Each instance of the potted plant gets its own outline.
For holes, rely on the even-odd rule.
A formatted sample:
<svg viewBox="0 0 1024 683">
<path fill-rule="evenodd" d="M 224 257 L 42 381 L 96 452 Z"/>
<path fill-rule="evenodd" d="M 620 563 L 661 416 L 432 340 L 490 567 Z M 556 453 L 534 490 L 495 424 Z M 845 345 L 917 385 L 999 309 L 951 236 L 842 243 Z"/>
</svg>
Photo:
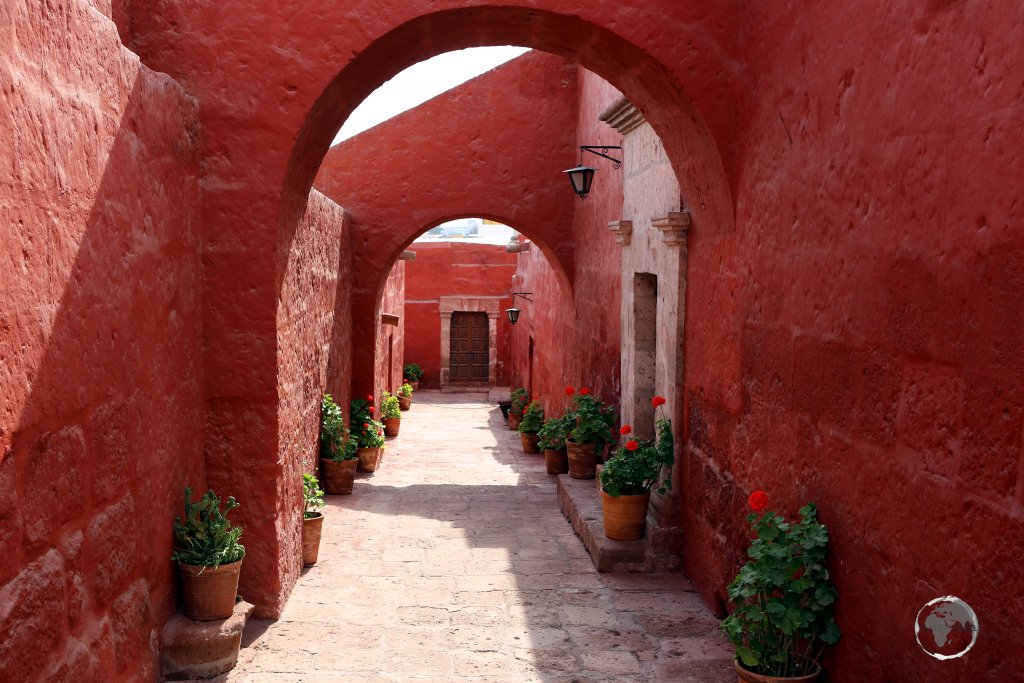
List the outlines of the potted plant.
<svg viewBox="0 0 1024 683">
<path fill-rule="evenodd" d="M 335 402 L 330 394 L 325 394 L 322 399 L 321 406 L 320 451 L 320 470 L 326 492 L 332 495 L 348 495 L 352 493 L 357 464 L 356 443 L 350 436 L 350 431 L 345 425 L 341 409 Z"/>
<path fill-rule="evenodd" d="M 517 388 L 511 392 L 511 403 L 508 418 L 508 425 L 510 429 L 517 430 L 521 421 L 523 414 L 525 408 L 529 402 L 529 398 L 525 388 Z"/>
<path fill-rule="evenodd" d="M 350 410 L 352 423 L 355 430 L 356 454 L 358 461 L 357 472 L 374 472 L 382 459 L 385 441 L 383 424 L 375 419 L 375 409 L 371 402 L 373 398 L 369 396 L 367 400 L 357 399 L 352 402 Z"/>
<path fill-rule="evenodd" d="M 649 441 L 640 441 L 630 438 L 632 430 L 631 425 L 624 425 L 619 432 L 627 439 L 607 461 L 601 473 L 601 495 L 605 534 L 609 539 L 627 541 L 637 540 L 642 537 L 652 488 L 664 467 L 671 467 L 674 459 L 674 447 L 671 423 L 668 419 L 659 419 L 656 424 L 657 439 Z M 658 489 L 659 493 L 665 493 L 671 486 L 671 477 L 665 477 Z"/>
<path fill-rule="evenodd" d="M 533 454 L 539 453 L 538 440 L 538 432 L 542 428 L 544 421 L 544 410 L 542 404 L 537 400 L 533 400 L 524 411 L 523 416 L 518 429 L 520 433 L 522 449 L 524 453 Z"/>
<path fill-rule="evenodd" d="M 594 479 L 596 475 L 597 449 L 610 442 L 610 432 L 614 419 L 611 408 L 593 396 L 588 388 L 584 387 L 576 394 L 572 387 L 567 387 L 566 394 L 572 397 L 572 408 L 568 414 L 571 426 L 566 442 L 568 455 L 570 477 L 578 479 Z"/>
<path fill-rule="evenodd" d="M 310 473 L 303 473 L 303 498 L 302 557 L 304 566 L 315 564 L 318 558 L 318 553 L 324 516 L 320 511 L 324 504 L 324 491 L 320 489 L 317 477 Z"/>
<path fill-rule="evenodd" d="M 398 397 L 384 390 L 380 406 L 381 410 L 381 420 L 384 426 L 384 432 L 386 437 L 396 437 L 399 433 L 401 421 L 401 411 Z"/>
<path fill-rule="evenodd" d="M 400 411 L 406 411 L 410 410 L 412 402 L 412 396 L 414 389 L 412 385 L 406 380 L 399 389 L 397 393 Z"/>
<path fill-rule="evenodd" d="M 238 542 L 243 528 L 231 525 L 226 515 L 240 506 L 233 497 L 228 497 L 222 513 L 219 499 L 211 488 L 197 503 L 192 503 L 192 489 L 187 486 L 184 490 L 184 518 L 176 517 L 173 525 L 176 544 L 172 559 L 178 562 L 183 589 L 185 615 L 194 620 L 209 621 L 231 617 L 234 608 L 240 569 L 245 552 L 245 547 Z"/>
<path fill-rule="evenodd" d="M 538 446 L 544 452 L 547 473 L 551 475 L 564 474 L 568 472 L 568 462 L 565 439 L 569 428 L 567 416 L 546 419 L 538 433 Z"/>
<path fill-rule="evenodd" d="M 768 495 L 762 491 L 754 491 L 747 501 L 753 511 L 747 518 L 755 535 L 747 551 L 748 559 L 727 589 L 735 610 L 722 622 L 722 629 L 736 648 L 735 668 L 740 682 L 763 683 L 770 681 L 815 682 L 821 675 L 820 657 L 825 646 L 838 642 L 841 633 L 831 613 L 838 593 L 830 581 L 825 559 L 829 537 L 828 528 L 817 520 L 817 508 L 812 501 L 799 510 L 800 521 L 791 525 L 779 514 L 768 510 Z"/>
<path fill-rule="evenodd" d="M 410 363 L 403 366 L 403 376 L 407 382 L 411 385 L 414 391 L 419 390 L 419 383 L 424 373 L 420 366 L 415 363 Z"/>
</svg>

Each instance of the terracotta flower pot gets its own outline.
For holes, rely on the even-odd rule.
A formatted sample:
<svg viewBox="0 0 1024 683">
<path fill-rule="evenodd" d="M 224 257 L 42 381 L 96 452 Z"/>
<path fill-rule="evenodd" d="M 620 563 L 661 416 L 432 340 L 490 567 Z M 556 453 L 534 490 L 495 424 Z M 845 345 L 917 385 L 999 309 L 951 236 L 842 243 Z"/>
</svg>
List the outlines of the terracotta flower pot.
<svg viewBox="0 0 1024 683">
<path fill-rule="evenodd" d="M 539 439 L 538 434 L 522 432 L 520 433 L 522 449 L 524 453 L 531 454 L 536 454 L 540 452 L 539 450 L 538 443 Z"/>
<path fill-rule="evenodd" d="M 324 518 L 323 513 L 316 513 L 317 517 L 307 518 L 303 517 L 302 536 L 302 557 L 304 566 L 314 565 L 318 558 L 318 553 L 321 537 L 322 525 Z"/>
<path fill-rule="evenodd" d="M 383 418 L 384 431 L 386 437 L 395 437 L 399 435 L 400 426 L 401 422 L 401 418 Z"/>
<path fill-rule="evenodd" d="M 199 621 L 210 621 L 229 618 L 233 614 L 242 560 L 213 567 L 190 565 L 179 563 L 179 573 L 181 577 L 184 602 L 184 613 L 188 618 Z"/>
<path fill-rule="evenodd" d="M 412 398 L 399 396 L 398 398 L 399 402 L 399 406 L 401 411 L 406 411 L 410 410 L 412 403 Z"/>
<path fill-rule="evenodd" d="M 342 461 L 337 461 L 322 459 L 320 461 L 321 482 L 326 493 L 332 495 L 348 495 L 352 493 L 356 469 L 358 464 L 358 459 L 353 459 Z"/>
<path fill-rule="evenodd" d="M 513 430 L 517 430 L 521 422 L 522 418 L 522 413 L 518 413 L 510 410 L 508 417 L 508 424 L 509 428 Z"/>
<path fill-rule="evenodd" d="M 420 380 L 416 380 L 408 383 L 413 387 L 414 392 L 418 390 L 420 384 Z"/>
<path fill-rule="evenodd" d="M 821 666 L 815 663 L 815 670 L 810 674 L 793 677 L 777 677 L 760 674 L 750 671 L 744 667 L 738 660 L 734 660 L 734 668 L 738 677 L 738 683 L 814 683 L 820 678 L 822 671 Z"/>
<path fill-rule="evenodd" d="M 577 479 L 593 479 L 596 475 L 596 444 L 591 443 L 587 444 L 579 444 L 571 439 L 566 439 L 569 473 L 570 477 Z"/>
<path fill-rule="evenodd" d="M 358 448 L 356 451 L 358 466 L 357 464 L 357 472 L 374 472 L 377 468 L 382 457 L 383 451 L 382 447 L 374 448 Z"/>
<path fill-rule="evenodd" d="M 603 515 L 606 537 L 613 540 L 628 541 L 639 540 L 642 536 L 651 492 L 637 495 L 625 495 L 613 496 L 601 489 L 601 495 Z"/>
<path fill-rule="evenodd" d="M 569 467 L 567 452 L 565 449 L 556 450 L 548 449 L 544 449 L 544 453 L 547 472 L 550 475 L 555 475 L 568 473 Z"/>
</svg>

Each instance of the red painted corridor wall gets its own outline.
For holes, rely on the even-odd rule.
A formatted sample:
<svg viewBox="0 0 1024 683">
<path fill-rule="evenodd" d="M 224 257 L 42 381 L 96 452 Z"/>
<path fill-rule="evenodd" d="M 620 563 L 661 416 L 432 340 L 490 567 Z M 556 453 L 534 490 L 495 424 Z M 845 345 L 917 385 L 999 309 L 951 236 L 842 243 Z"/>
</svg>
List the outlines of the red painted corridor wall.
<svg viewBox="0 0 1024 683">
<path fill-rule="evenodd" d="M 441 345 L 448 342 L 440 338 L 441 326 L 438 300 L 445 296 L 497 299 L 502 314 L 498 317 L 496 346 L 497 366 L 493 385 L 508 386 L 510 381 L 509 366 L 509 337 L 514 331 L 503 311 L 511 306 L 512 277 L 515 270 L 516 256 L 507 252 L 504 246 L 454 241 L 444 242 L 417 242 L 410 246 L 417 256 L 406 265 L 406 287 L 405 316 L 406 322 L 405 363 L 419 363 L 424 372 L 422 387 L 438 388 L 440 379 Z"/>
</svg>

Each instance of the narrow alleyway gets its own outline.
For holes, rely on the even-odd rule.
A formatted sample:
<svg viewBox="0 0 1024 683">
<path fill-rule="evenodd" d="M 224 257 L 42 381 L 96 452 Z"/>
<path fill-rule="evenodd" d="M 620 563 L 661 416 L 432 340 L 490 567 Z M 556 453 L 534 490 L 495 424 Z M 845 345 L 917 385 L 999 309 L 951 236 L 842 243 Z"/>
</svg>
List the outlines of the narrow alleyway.
<svg viewBox="0 0 1024 683">
<path fill-rule="evenodd" d="M 381 467 L 374 475 L 360 475 L 352 496 L 329 497 L 319 563 L 303 572 L 280 621 L 249 623 L 238 667 L 220 680 L 246 682 L 501 681 L 588 682 L 608 681 L 732 681 L 731 650 L 718 635 L 717 622 L 681 576 L 599 575 L 556 504 L 554 478 L 546 474 L 542 456 L 522 454 L 517 433 L 508 430 L 497 407 L 488 402 L 485 394 L 418 393 L 411 411 L 403 414 L 400 437 L 389 441 Z"/>
</svg>

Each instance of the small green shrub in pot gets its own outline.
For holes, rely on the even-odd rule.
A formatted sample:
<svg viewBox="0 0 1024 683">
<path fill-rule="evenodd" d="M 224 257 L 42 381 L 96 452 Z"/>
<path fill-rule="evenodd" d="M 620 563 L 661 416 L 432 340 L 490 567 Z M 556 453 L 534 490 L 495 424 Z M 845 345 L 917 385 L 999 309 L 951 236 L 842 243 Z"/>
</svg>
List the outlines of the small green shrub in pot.
<svg viewBox="0 0 1024 683">
<path fill-rule="evenodd" d="M 349 438 L 350 432 L 345 424 L 341 409 L 334 401 L 331 394 L 324 394 L 321 403 L 320 452 L 320 458 L 338 462 L 355 458 L 355 442 Z"/>
<path fill-rule="evenodd" d="M 512 402 L 510 410 L 512 412 L 522 414 L 524 410 L 529 402 L 529 397 L 525 388 L 520 387 L 511 392 L 511 400 Z"/>
<path fill-rule="evenodd" d="M 542 405 L 539 401 L 535 400 L 528 405 L 523 413 L 522 420 L 518 428 L 519 433 L 532 434 L 537 434 L 543 426 L 544 422 L 544 410 Z"/>
<path fill-rule="evenodd" d="M 375 417 L 376 410 L 367 400 L 357 399 L 351 402 L 350 412 L 357 448 L 376 448 L 381 447 L 385 444 L 383 425 Z"/>
<path fill-rule="evenodd" d="M 416 363 L 404 364 L 403 373 L 403 377 L 410 382 L 416 382 L 420 380 L 424 373 L 420 366 Z"/>
<path fill-rule="evenodd" d="M 581 444 L 596 444 L 601 447 L 611 441 L 611 428 L 615 420 L 611 407 L 592 395 L 588 388 L 582 388 L 573 398 L 572 408 L 567 415 L 571 421 L 572 425 L 569 436 L 574 442 Z"/>
<path fill-rule="evenodd" d="M 311 519 L 321 514 L 320 511 L 324 505 L 324 491 L 320 489 L 318 478 L 314 474 L 308 473 L 303 473 L 303 489 L 304 519 Z"/>
<path fill-rule="evenodd" d="M 381 402 L 381 419 L 390 419 L 401 418 L 401 414 L 398 397 L 384 390 Z"/>
<path fill-rule="evenodd" d="M 207 567 L 214 567 L 239 561 L 245 556 L 245 548 L 239 541 L 242 531 L 242 527 L 233 526 L 226 516 L 240 505 L 233 497 L 228 497 L 222 513 L 220 499 L 211 488 L 198 502 L 192 503 L 192 488 L 184 487 L 184 517 L 177 516 L 173 524 L 176 546 L 171 559 L 182 564 Z"/>
<path fill-rule="evenodd" d="M 404 398 L 410 398 L 414 391 L 412 386 L 408 382 L 404 382 L 398 391 L 398 395 Z"/>
<path fill-rule="evenodd" d="M 671 423 L 668 419 L 659 419 L 657 423 L 657 439 L 650 441 L 640 441 L 633 439 L 627 439 L 606 462 L 600 476 L 603 490 L 611 496 L 630 495 L 640 495 L 649 493 L 665 467 L 671 467 L 674 460 L 674 447 Z M 663 494 L 671 488 L 671 477 L 665 477 L 657 490 Z M 629 436 L 632 431 L 631 425 L 624 425 L 621 430 L 622 436 Z"/>
<path fill-rule="evenodd" d="M 564 415 L 556 418 L 547 418 L 538 432 L 540 448 L 550 450 L 561 450 L 565 448 L 565 440 L 570 427 L 568 415 Z"/>
</svg>

